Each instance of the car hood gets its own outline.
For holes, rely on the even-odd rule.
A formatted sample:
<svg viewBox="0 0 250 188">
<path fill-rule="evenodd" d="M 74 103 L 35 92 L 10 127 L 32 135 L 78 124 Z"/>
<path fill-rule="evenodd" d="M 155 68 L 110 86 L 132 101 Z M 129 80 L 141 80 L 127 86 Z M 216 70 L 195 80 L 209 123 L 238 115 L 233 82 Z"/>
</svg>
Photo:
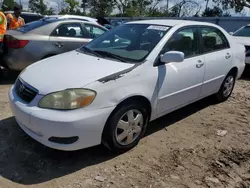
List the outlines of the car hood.
<svg viewBox="0 0 250 188">
<path fill-rule="evenodd" d="M 134 64 L 123 63 L 114 60 L 114 61 L 80 53 L 76 51 L 72 51 L 66 53 L 49 58 L 38 62 L 33 64 L 28 67 L 21 73 L 20 78 L 25 82 L 31 86 L 39 90 L 39 94 L 45 94 L 70 88 L 79 88 L 83 87 L 88 84 L 102 78 L 116 73 L 130 68 L 134 66 Z"/>
<path fill-rule="evenodd" d="M 244 45 L 249 45 L 250 47 L 250 37 L 240 37 L 232 36 L 233 40 L 237 43 Z"/>
</svg>

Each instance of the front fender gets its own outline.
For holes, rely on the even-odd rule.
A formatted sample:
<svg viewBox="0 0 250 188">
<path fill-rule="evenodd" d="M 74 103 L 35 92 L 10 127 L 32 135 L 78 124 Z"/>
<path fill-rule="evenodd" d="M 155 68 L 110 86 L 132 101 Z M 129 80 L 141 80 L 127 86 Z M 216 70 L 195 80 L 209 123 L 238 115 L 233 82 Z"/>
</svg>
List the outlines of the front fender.
<svg viewBox="0 0 250 188">
<path fill-rule="evenodd" d="M 97 91 L 97 95 L 95 99 L 91 105 L 86 108 L 86 110 L 91 110 L 116 106 L 125 100 L 131 97 L 136 96 L 142 96 L 146 98 L 150 101 L 153 112 L 157 105 L 158 91 L 158 79 L 157 68 L 153 68 L 142 71 L 142 69 L 132 71 L 123 75 L 122 77 L 119 77 L 113 80 L 109 80 L 108 82 L 104 82 L 96 81 L 84 87 Z"/>
</svg>

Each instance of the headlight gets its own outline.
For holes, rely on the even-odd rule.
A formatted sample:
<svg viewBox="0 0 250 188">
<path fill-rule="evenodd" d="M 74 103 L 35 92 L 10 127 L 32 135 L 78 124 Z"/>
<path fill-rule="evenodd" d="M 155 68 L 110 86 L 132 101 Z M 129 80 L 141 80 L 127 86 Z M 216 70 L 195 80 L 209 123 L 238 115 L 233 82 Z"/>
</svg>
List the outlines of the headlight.
<svg viewBox="0 0 250 188">
<path fill-rule="evenodd" d="M 85 89 L 68 89 L 66 90 L 49 94 L 42 98 L 39 102 L 39 107 L 42 108 L 54 109 L 63 110 L 69 110 L 76 109 L 80 108 L 85 107 L 91 104 L 95 97 L 96 96 L 96 92 L 91 90 Z"/>
</svg>

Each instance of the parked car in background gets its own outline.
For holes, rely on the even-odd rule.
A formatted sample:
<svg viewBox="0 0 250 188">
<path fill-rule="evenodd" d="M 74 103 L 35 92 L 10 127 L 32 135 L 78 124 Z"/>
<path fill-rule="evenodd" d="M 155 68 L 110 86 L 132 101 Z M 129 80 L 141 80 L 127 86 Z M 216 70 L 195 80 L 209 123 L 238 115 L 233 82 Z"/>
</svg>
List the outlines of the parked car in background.
<svg viewBox="0 0 250 188">
<path fill-rule="evenodd" d="M 245 46 L 246 52 L 245 50 L 246 60 L 246 64 L 249 65 L 250 65 L 250 25 L 245 25 L 247 26 L 244 26 L 239 29 L 233 33 L 230 33 L 233 37 L 236 42 Z"/>
<path fill-rule="evenodd" d="M 4 66 L 12 70 L 21 71 L 29 65 L 37 61 L 59 54 L 73 50 L 78 48 L 89 42 L 93 39 L 103 34 L 107 29 L 93 22 L 83 21 L 76 19 L 67 19 L 63 17 L 46 17 L 40 20 L 32 22 L 21 27 L 16 30 L 11 30 L 7 31 L 4 41 L 4 53 L 3 60 Z"/>
<path fill-rule="evenodd" d="M 29 23 L 43 18 L 44 16 L 40 14 L 37 13 L 23 12 L 22 11 L 21 16 L 25 21 L 25 23 Z M 6 15 L 10 13 L 12 13 L 13 15 L 14 11 L 7 11 L 3 13 L 7 14 Z"/>
<path fill-rule="evenodd" d="M 61 150 L 76 150 L 93 146 L 102 143 L 110 149 L 116 151 L 127 150 L 135 146 L 144 135 L 148 122 L 205 97 L 214 94 L 219 102 L 227 100 L 232 93 L 236 80 L 241 76 L 245 66 L 245 50 L 243 46 L 234 42 L 228 33 L 220 27 L 213 24 L 178 20 L 147 20 L 127 23 L 114 28 L 79 49 L 40 61 L 26 68 L 19 76 L 14 85 L 10 89 L 9 96 L 11 108 L 18 123 L 25 132 L 39 142 L 49 147 Z"/>
<path fill-rule="evenodd" d="M 97 19 L 85 16 L 71 15 L 65 14 L 67 15 L 55 15 L 45 16 L 49 18 L 62 19 L 73 19 L 77 20 L 86 21 L 97 23 Z"/>
</svg>

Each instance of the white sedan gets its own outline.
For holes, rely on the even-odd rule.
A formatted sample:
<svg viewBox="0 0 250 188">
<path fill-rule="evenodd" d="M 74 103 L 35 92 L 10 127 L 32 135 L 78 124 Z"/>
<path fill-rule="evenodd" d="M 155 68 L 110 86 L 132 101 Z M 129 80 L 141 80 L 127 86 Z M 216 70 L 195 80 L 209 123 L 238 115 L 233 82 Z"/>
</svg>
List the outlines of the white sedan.
<svg viewBox="0 0 250 188">
<path fill-rule="evenodd" d="M 239 29 L 235 32 L 234 33 L 230 33 L 233 37 L 236 42 L 245 46 L 245 51 L 246 59 L 245 63 L 249 65 L 250 65 L 250 25 L 245 25 L 247 26 L 244 26 Z"/>
<path fill-rule="evenodd" d="M 19 125 L 30 136 L 41 143 L 49 147 L 61 150 L 76 150 L 102 144 L 114 151 L 123 151 L 134 147 L 144 135 L 148 122 L 152 121 L 173 111 L 203 98 L 214 94 L 220 102 L 227 100 L 231 95 L 236 81 L 241 75 L 245 66 L 245 50 L 244 46 L 234 43 L 228 33 L 218 26 L 208 23 L 171 20 L 149 20 L 125 23 L 102 35 L 83 47 L 79 49 L 40 61 L 28 67 L 22 72 L 9 92 L 9 97 L 12 110 Z"/>
</svg>

